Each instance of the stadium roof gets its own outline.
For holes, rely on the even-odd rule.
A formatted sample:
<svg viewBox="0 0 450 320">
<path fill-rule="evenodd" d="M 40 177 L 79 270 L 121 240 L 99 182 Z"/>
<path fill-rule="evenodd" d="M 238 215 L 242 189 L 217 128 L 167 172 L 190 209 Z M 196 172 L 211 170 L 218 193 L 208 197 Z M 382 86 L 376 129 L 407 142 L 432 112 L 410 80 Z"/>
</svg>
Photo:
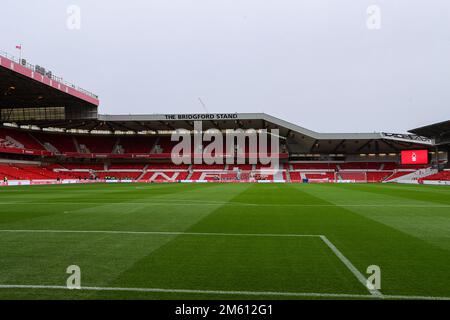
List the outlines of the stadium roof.
<svg viewBox="0 0 450 320">
<path fill-rule="evenodd" d="M 66 83 L 39 67 L 27 64 L 23 59 L 20 61 L 0 53 L 0 98 L 1 119 L 3 123 L 22 128 L 82 134 L 169 134 L 177 129 L 194 130 L 194 121 L 201 120 L 203 130 L 214 128 L 222 130 L 231 129 L 278 129 L 281 136 L 287 139 L 292 151 L 300 153 L 337 153 L 342 152 L 365 153 L 394 152 L 404 149 L 431 147 L 433 143 L 432 139 L 414 134 L 404 134 L 376 132 L 372 133 L 320 133 L 263 113 L 225 113 L 203 114 L 164 114 L 142 115 L 97 115 L 97 108 L 99 101 L 97 96 L 87 91 Z"/>
<path fill-rule="evenodd" d="M 22 108 L 26 107 L 71 106 L 99 106 L 99 101 L 98 96 L 65 81 L 61 78 L 54 76 L 51 71 L 39 66 L 35 66 L 27 63 L 25 59 L 20 60 L 8 55 L 4 52 L 0 52 L 0 93 L 3 97 L 0 101 L 0 107 L 5 108 L 9 108 L 13 106 Z"/>
<path fill-rule="evenodd" d="M 397 152 L 404 149 L 419 148 L 428 148 L 433 146 L 433 140 L 412 134 L 376 133 L 319 133 L 263 113 L 232 113 L 230 114 L 177 114 L 155 115 L 100 115 L 95 119 L 76 120 L 26 121 L 15 122 L 18 126 L 31 125 L 37 128 L 49 128 L 72 133 L 117 134 L 129 133 L 134 134 L 138 133 L 155 134 L 169 134 L 178 129 L 194 130 L 194 121 L 201 121 L 203 130 L 214 128 L 222 130 L 231 129 L 278 129 L 281 136 L 287 139 L 291 152 L 300 154 L 311 153 L 327 153 L 331 154 L 344 153 L 382 153 Z"/>
<path fill-rule="evenodd" d="M 420 137 L 412 134 L 367 133 L 322 133 L 316 132 L 264 113 L 218 113 L 214 114 L 177 114 L 155 115 L 98 115 L 98 121 L 113 125 L 121 125 L 130 126 L 130 130 L 143 129 L 151 127 L 155 130 L 172 130 L 178 128 L 189 129 L 193 129 L 193 122 L 197 120 L 202 121 L 203 129 L 215 128 L 224 129 L 235 129 L 239 128 L 246 129 L 256 129 L 261 128 L 274 129 L 276 128 L 280 130 L 280 134 L 286 136 L 291 133 L 320 140 L 364 139 L 390 139 L 410 141 L 414 141 L 419 143 L 430 144 L 431 140 L 424 137 Z"/>
<path fill-rule="evenodd" d="M 436 144 L 450 144 L 450 120 L 441 122 L 425 126 L 410 130 L 410 132 L 414 134 L 423 136 L 435 140 Z"/>
</svg>

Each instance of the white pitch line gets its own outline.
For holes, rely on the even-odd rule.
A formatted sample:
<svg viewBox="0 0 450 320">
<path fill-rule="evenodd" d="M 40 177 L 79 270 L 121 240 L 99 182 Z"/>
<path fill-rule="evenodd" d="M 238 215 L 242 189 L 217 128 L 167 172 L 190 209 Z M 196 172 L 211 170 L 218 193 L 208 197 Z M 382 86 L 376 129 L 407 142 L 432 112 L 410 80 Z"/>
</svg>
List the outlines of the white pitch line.
<svg viewBox="0 0 450 320">
<path fill-rule="evenodd" d="M 183 207 L 190 206 L 237 206 L 248 207 L 246 206 L 255 207 L 289 207 L 322 208 L 320 207 L 329 208 L 333 207 L 378 208 L 450 208 L 450 205 L 430 205 L 396 204 L 347 204 L 343 203 L 331 204 L 263 204 L 249 203 L 227 202 L 201 202 L 189 201 L 192 203 L 174 203 L 172 199 L 167 202 L 111 202 L 106 203 L 104 202 L 0 202 L 0 205 L 42 205 L 46 206 L 51 205 L 140 205 L 142 204 L 154 206 L 179 206 Z"/>
<path fill-rule="evenodd" d="M 0 205 L 102 205 L 106 206 L 113 205 L 149 205 L 156 206 L 154 205 L 173 206 L 225 206 L 259 206 L 256 204 L 237 203 L 223 202 L 193 202 L 189 203 L 183 202 L 177 203 L 173 203 L 171 199 L 166 202 L 112 202 L 47 202 L 49 203 L 41 202 L 34 203 L 32 202 L 0 202 Z"/>
<path fill-rule="evenodd" d="M 450 300 L 450 297 L 429 296 L 417 296 L 399 295 L 383 295 L 384 300 L 385 299 L 408 300 Z"/>
<path fill-rule="evenodd" d="M 369 289 L 367 286 L 367 280 L 364 276 L 342 253 L 342 252 L 337 249 L 331 241 L 329 241 L 327 237 L 323 235 L 320 235 L 320 237 L 323 241 L 334 253 L 341 261 L 354 275 L 363 286 L 367 288 L 367 289 L 371 294 L 372 295 L 382 298 L 383 296 L 380 291 L 379 291 L 375 289 Z"/>
<path fill-rule="evenodd" d="M 146 288 L 133 288 L 111 287 L 92 287 L 88 286 L 77 289 L 69 289 L 65 286 L 53 285 L 25 285 L 1 284 L 0 289 L 39 289 L 66 290 L 74 292 L 81 291 L 100 291 L 135 292 L 158 293 L 178 293 L 197 294 L 220 295 L 233 295 L 256 296 L 273 296 L 296 297 L 308 297 L 331 298 L 348 298 L 371 299 L 399 299 L 422 300 L 450 300 L 450 297 L 426 296 L 391 295 L 385 295 L 381 296 L 346 293 L 324 293 L 302 292 L 283 292 L 261 291 L 236 291 L 214 290 L 203 290 L 181 289 Z"/>
<path fill-rule="evenodd" d="M 189 232 L 181 232 L 139 231 L 119 231 L 97 230 L 45 230 L 40 229 L 32 230 L 27 230 L 19 229 L 15 230 L 11 229 L 12 230 L 0 230 L 1 233 L 86 233 L 109 234 L 132 234 L 165 235 L 181 235 L 204 236 L 232 236 L 255 237 L 320 237 L 320 235 L 289 234 L 263 234 L 241 233 L 211 233 Z"/>
<path fill-rule="evenodd" d="M 450 205 L 430 205 L 394 204 L 391 205 L 387 204 L 262 204 L 244 203 L 222 202 L 197 202 L 185 203 L 190 201 L 188 200 L 182 203 L 174 203 L 172 199 L 167 202 L 101 202 L 0 202 L 0 205 L 74 205 L 122 205 L 143 205 L 186 206 L 215 206 L 219 205 L 228 206 L 277 207 L 363 207 L 371 207 L 378 208 L 376 207 L 399 208 L 450 208 Z"/>
<path fill-rule="evenodd" d="M 378 297 L 382 297 L 382 293 L 375 289 L 373 290 L 367 288 L 366 278 L 359 271 L 333 244 L 326 236 L 322 235 L 289 234 L 265 234 L 243 233 L 207 233 L 185 232 L 165 232 L 143 231 L 98 231 L 94 230 L 90 231 L 80 230 L 37 230 L 0 230 L 0 233 L 64 233 L 107 234 L 137 234 L 160 235 L 172 235 L 176 236 L 180 235 L 199 236 L 229 236 L 234 237 L 238 236 L 247 237 L 316 237 L 320 238 L 352 273 L 363 286 L 373 295 Z"/>
<path fill-rule="evenodd" d="M 253 291 L 235 291 L 213 290 L 204 290 L 182 289 L 173 289 L 151 288 L 132 288 L 110 287 L 91 287 L 87 286 L 79 289 L 72 289 L 69 291 L 77 291 L 81 290 L 92 291 L 122 291 L 137 292 L 160 293 L 178 293 L 201 294 L 233 295 L 269 296 L 278 296 L 321 297 L 348 297 L 371 298 L 374 296 L 359 294 L 344 294 L 322 293 L 312 293 L 290 292 Z M 70 290 L 65 286 L 39 285 L 0 285 L 0 289 L 57 289 Z"/>
</svg>

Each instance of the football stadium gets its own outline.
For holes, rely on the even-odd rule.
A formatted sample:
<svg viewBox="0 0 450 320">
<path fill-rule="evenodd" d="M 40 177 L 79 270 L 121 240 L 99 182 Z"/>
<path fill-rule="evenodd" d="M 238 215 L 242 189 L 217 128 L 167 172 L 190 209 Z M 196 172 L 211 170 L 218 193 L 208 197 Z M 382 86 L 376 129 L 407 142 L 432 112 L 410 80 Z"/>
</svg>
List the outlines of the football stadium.
<svg viewBox="0 0 450 320">
<path fill-rule="evenodd" d="M 450 246 L 449 229 L 450 207 L 450 120 L 412 130 L 407 133 L 320 133 L 263 113 L 170 114 L 104 115 L 98 113 L 99 97 L 55 76 L 44 68 L 3 53 L 0 57 L 1 126 L 0 131 L 0 173 L 2 180 L 0 199 L 0 299 L 432 299 L 450 299 Z M 215 162 L 204 156 L 209 143 L 204 140 L 188 151 L 192 163 L 174 164 L 173 151 L 178 142 L 173 139 L 174 132 L 194 133 L 201 136 L 211 129 L 221 138 L 236 130 L 259 132 L 258 140 L 276 137 L 269 144 L 277 164 L 258 161 L 250 142 L 214 150 Z"/>
</svg>

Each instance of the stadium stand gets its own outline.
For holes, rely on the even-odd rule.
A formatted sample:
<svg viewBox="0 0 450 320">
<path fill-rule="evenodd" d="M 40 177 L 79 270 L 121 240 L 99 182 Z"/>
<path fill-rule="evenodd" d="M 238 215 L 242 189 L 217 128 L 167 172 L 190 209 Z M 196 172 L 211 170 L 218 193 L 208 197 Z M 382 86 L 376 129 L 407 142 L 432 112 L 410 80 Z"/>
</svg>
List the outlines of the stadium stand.
<svg viewBox="0 0 450 320">
<path fill-rule="evenodd" d="M 419 179 L 419 181 L 450 181 L 450 170 L 445 170 L 435 174 Z"/>
<path fill-rule="evenodd" d="M 30 133 L 30 136 L 34 137 L 35 141 L 39 141 L 40 145 L 43 146 L 47 150 L 51 152 L 61 154 L 67 152 L 77 152 L 75 144 L 74 137 L 65 135 L 46 134 L 44 133 L 37 132 L 35 133 Z"/>
<path fill-rule="evenodd" d="M 111 154 L 113 153 L 113 149 L 117 142 L 117 137 L 97 137 L 79 136 L 75 137 L 75 138 L 79 146 L 79 153 L 102 153 Z"/>
<path fill-rule="evenodd" d="M 370 169 L 375 170 L 379 170 L 382 164 L 383 163 L 371 162 L 345 162 L 347 163 L 343 163 L 339 164 L 341 170 L 351 169 L 353 170 L 357 169 L 358 170 L 368 170 Z"/>
<path fill-rule="evenodd" d="M 188 170 L 190 166 L 186 165 L 176 165 L 172 163 L 151 163 L 149 164 L 148 165 L 147 170 L 160 171 L 167 171 L 184 170 Z"/>
<path fill-rule="evenodd" d="M 2 142 L 2 146 L 22 149 L 39 150 L 44 150 L 44 147 L 29 134 L 29 132 L 25 131 L 13 130 L 5 128 L 0 128 L 0 137 Z"/>
<path fill-rule="evenodd" d="M 254 170 L 254 165 L 250 164 L 229 164 L 231 165 L 227 165 L 229 171 L 230 170 L 235 170 L 250 171 Z"/>
<path fill-rule="evenodd" d="M 314 162 L 316 163 L 291 163 L 292 169 L 295 170 L 336 170 L 336 164 L 334 163 L 320 163 Z"/>
<path fill-rule="evenodd" d="M 326 172 L 324 173 L 305 173 L 304 175 L 306 179 L 310 182 L 315 182 L 313 181 L 322 182 L 333 182 L 335 178 L 335 177 L 334 173 Z"/>
<path fill-rule="evenodd" d="M 67 169 L 69 169 L 73 171 L 88 170 L 104 170 L 104 164 L 93 164 L 73 163 L 65 163 L 61 165 Z"/>
<path fill-rule="evenodd" d="M 188 179 L 187 178 L 189 173 L 186 171 L 181 172 L 167 171 L 162 172 L 152 171 L 153 172 L 148 172 L 139 179 L 139 181 L 146 182 L 174 182 L 184 180 Z"/>
<path fill-rule="evenodd" d="M 142 173 L 136 172 L 121 172 L 101 171 L 97 171 L 95 174 L 97 178 L 101 179 L 110 180 L 136 180 L 141 174 Z"/>
<path fill-rule="evenodd" d="M 108 170 L 117 170 L 121 171 L 132 170 L 144 170 L 145 165 L 143 164 L 112 164 L 108 166 Z"/>
<path fill-rule="evenodd" d="M 114 153 L 150 153 L 155 146 L 156 138 L 136 137 L 120 137 L 117 142 L 117 147 L 116 151 L 122 150 L 119 152 Z"/>
<path fill-rule="evenodd" d="M 393 173 L 389 171 L 381 171 L 379 172 L 367 172 L 367 178 L 366 176 L 367 182 L 375 183 L 384 181 Z"/>
<path fill-rule="evenodd" d="M 192 167 L 193 170 L 224 170 L 224 165 L 222 164 L 216 164 L 208 165 L 204 164 L 202 165 L 194 164 Z"/>
<path fill-rule="evenodd" d="M 275 175 L 268 172 L 258 172 L 262 170 L 268 170 L 271 166 L 258 164 L 215 165 L 195 164 L 191 166 L 185 165 L 178 166 L 168 162 L 116 163 L 96 163 L 92 164 L 80 163 L 61 162 L 50 167 L 38 169 L 24 166 L 4 168 L 2 173 L 9 178 L 38 180 L 39 179 L 72 179 L 76 177 L 83 179 L 94 178 L 101 179 L 112 177 L 122 178 L 127 177 L 134 179 L 146 180 L 150 178 L 154 172 L 171 172 L 192 170 L 192 172 L 183 173 L 182 178 L 190 176 L 190 180 L 223 181 L 237 180 L 241 181 L 258 180 L 273 180 Z M 0 145 L 9 149 L 37 150 L 51 154 L 77 157 L 81 154 L 107 154 L 112 158 L 114 154 L 120 154 L 132 158 L 133 154 L 169 153 L 174 144 L 168 137 L 114 137 L 71 135 L 43 132 L 27 131 L 5 128 L 0 128 Z M 401 165 L 396 162 L 374 161 L 325 162 L 321 161 L 305 162 L 291 161 L 284 165 L 278 179 L 293 182 L 326 182 L 344 181 L 363 182 L 375 182 L 392 181 L 419 170 L 427 167 L 427 165 Z M 171 180 L 169 176 L 153 180 Z"/>
<path fill-rule="evenodd" d="M 5 88 L 7 94 L 0 99 L 1 118 L 0 127 L 0 175 L 9 180 L 39 181 L 82 180 L 96 181 L 128 179 L 145 182 L 205 181 L 226 182 L 337 182 L 424 182 L 448 180 L 448 171 L 441 171 L 449 165 L 450 141 L 450 120 L 412 130 L 405 134 L 379 132 L 371 133 L 319 133 L 262 113 L 196 114 L 164 115 L 98 115 L 99 98 L 95 95 L 74 85 L 69 85 L 50 75 L 42 75 L 41 81 L 35 81 L 36 71 L 29 64 L 23 65 L 0 52 L 0 88 Z M 235 146 L 233 152 L 228 152 L 225 147 L 219 153 L 228 159 L 239 150 L 245 153 L 245 164 L 232 164 L 210 165 L 204 164 L 176 165 L 171 162 L 171 150 L 178 143 L 171 140 L 171 136 L 179 127 L 193 132 L 196 128 L 194 121 L 200 121 L 204 129 L 215 128 L 224 134 L 230 130 L 242 130 L 251 129 L 259 134 L 268 139 L 269 147 L 273 136 L 280 140 L 277 155 L 281 165 L 275 170 L 269 165 L 249 164 L 249 146 Z M 422 163 L 401 164 L 403 152 L 415 153 L 420 150 L 428 159 Z M 202 157 L 201 153 L 193 147 L 189 156 Z M 45 103 L 36 98 L 36 92 L 46 97 Z M 278 129 L 276 134 L 267 132 L 273 129 Z M 202 141 L 203 149 L 210 143 Z"/>
<path fill-rule="evenodd" d="M 178 174 L 175 180 L 185 180 L 189 175 L 189 180 L 196 181 L 202 180 L 209 181 L 251 181 L 266 180 L 271 181 L 275 179 L 276 174 L 264 166 L 242 165 L 211 165 L 176 165 L 169 163 L 150 163 L 146 162 L 134 163 L 69 163 L 65 162 L 37 165 L 16 164 L 12 162 L 7 164 L 1 164 L 0 173 L 4 177 L 16 180 L 40 180 L 63 179 L 110 179 L 114 178 L 121 179 L 128 178 L 141 181 L 151 180 L 158 181 L 171 181 L 175 174 Z M 356 182 L 383 182 L 394 181 L 398 178 L 427 170 L 422 168 L 417 170 L 406 169 L 401 165 L 394 166 L 391 162 L 389 166 L 390 170 L 379 170 L 372 168 L 383 168 L 383 162 L 370 164 L 372 169 L 363 170 L 354 168 L 367 167 L 367 163 L 356 164 L 352 163 L 343 170 L 331 163 L 316 163 L 307 165 L 295 163 L 286 163 L 281 170 L 277 179 L 292 182 L 337 182 L 341 181 Z M 447 180 L 449 175 L 448 170 L 422 178 L 416 178 L 421 181 L 432 180 Z"/>
</svg>

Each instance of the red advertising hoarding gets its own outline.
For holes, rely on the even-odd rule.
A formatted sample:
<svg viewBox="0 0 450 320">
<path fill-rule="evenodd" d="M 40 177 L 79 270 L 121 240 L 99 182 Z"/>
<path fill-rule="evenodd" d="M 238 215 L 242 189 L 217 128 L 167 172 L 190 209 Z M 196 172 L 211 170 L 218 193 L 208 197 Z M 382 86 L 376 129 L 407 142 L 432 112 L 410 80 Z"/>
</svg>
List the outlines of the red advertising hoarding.
<svg viewBox="0 0 450 320">
<path fill-rule="evenodd" d="M 411 164 L 428 164 L 428 150 L 407 150 L 401 152 L 401 163 L 406 165 Z"/>
</svg>

